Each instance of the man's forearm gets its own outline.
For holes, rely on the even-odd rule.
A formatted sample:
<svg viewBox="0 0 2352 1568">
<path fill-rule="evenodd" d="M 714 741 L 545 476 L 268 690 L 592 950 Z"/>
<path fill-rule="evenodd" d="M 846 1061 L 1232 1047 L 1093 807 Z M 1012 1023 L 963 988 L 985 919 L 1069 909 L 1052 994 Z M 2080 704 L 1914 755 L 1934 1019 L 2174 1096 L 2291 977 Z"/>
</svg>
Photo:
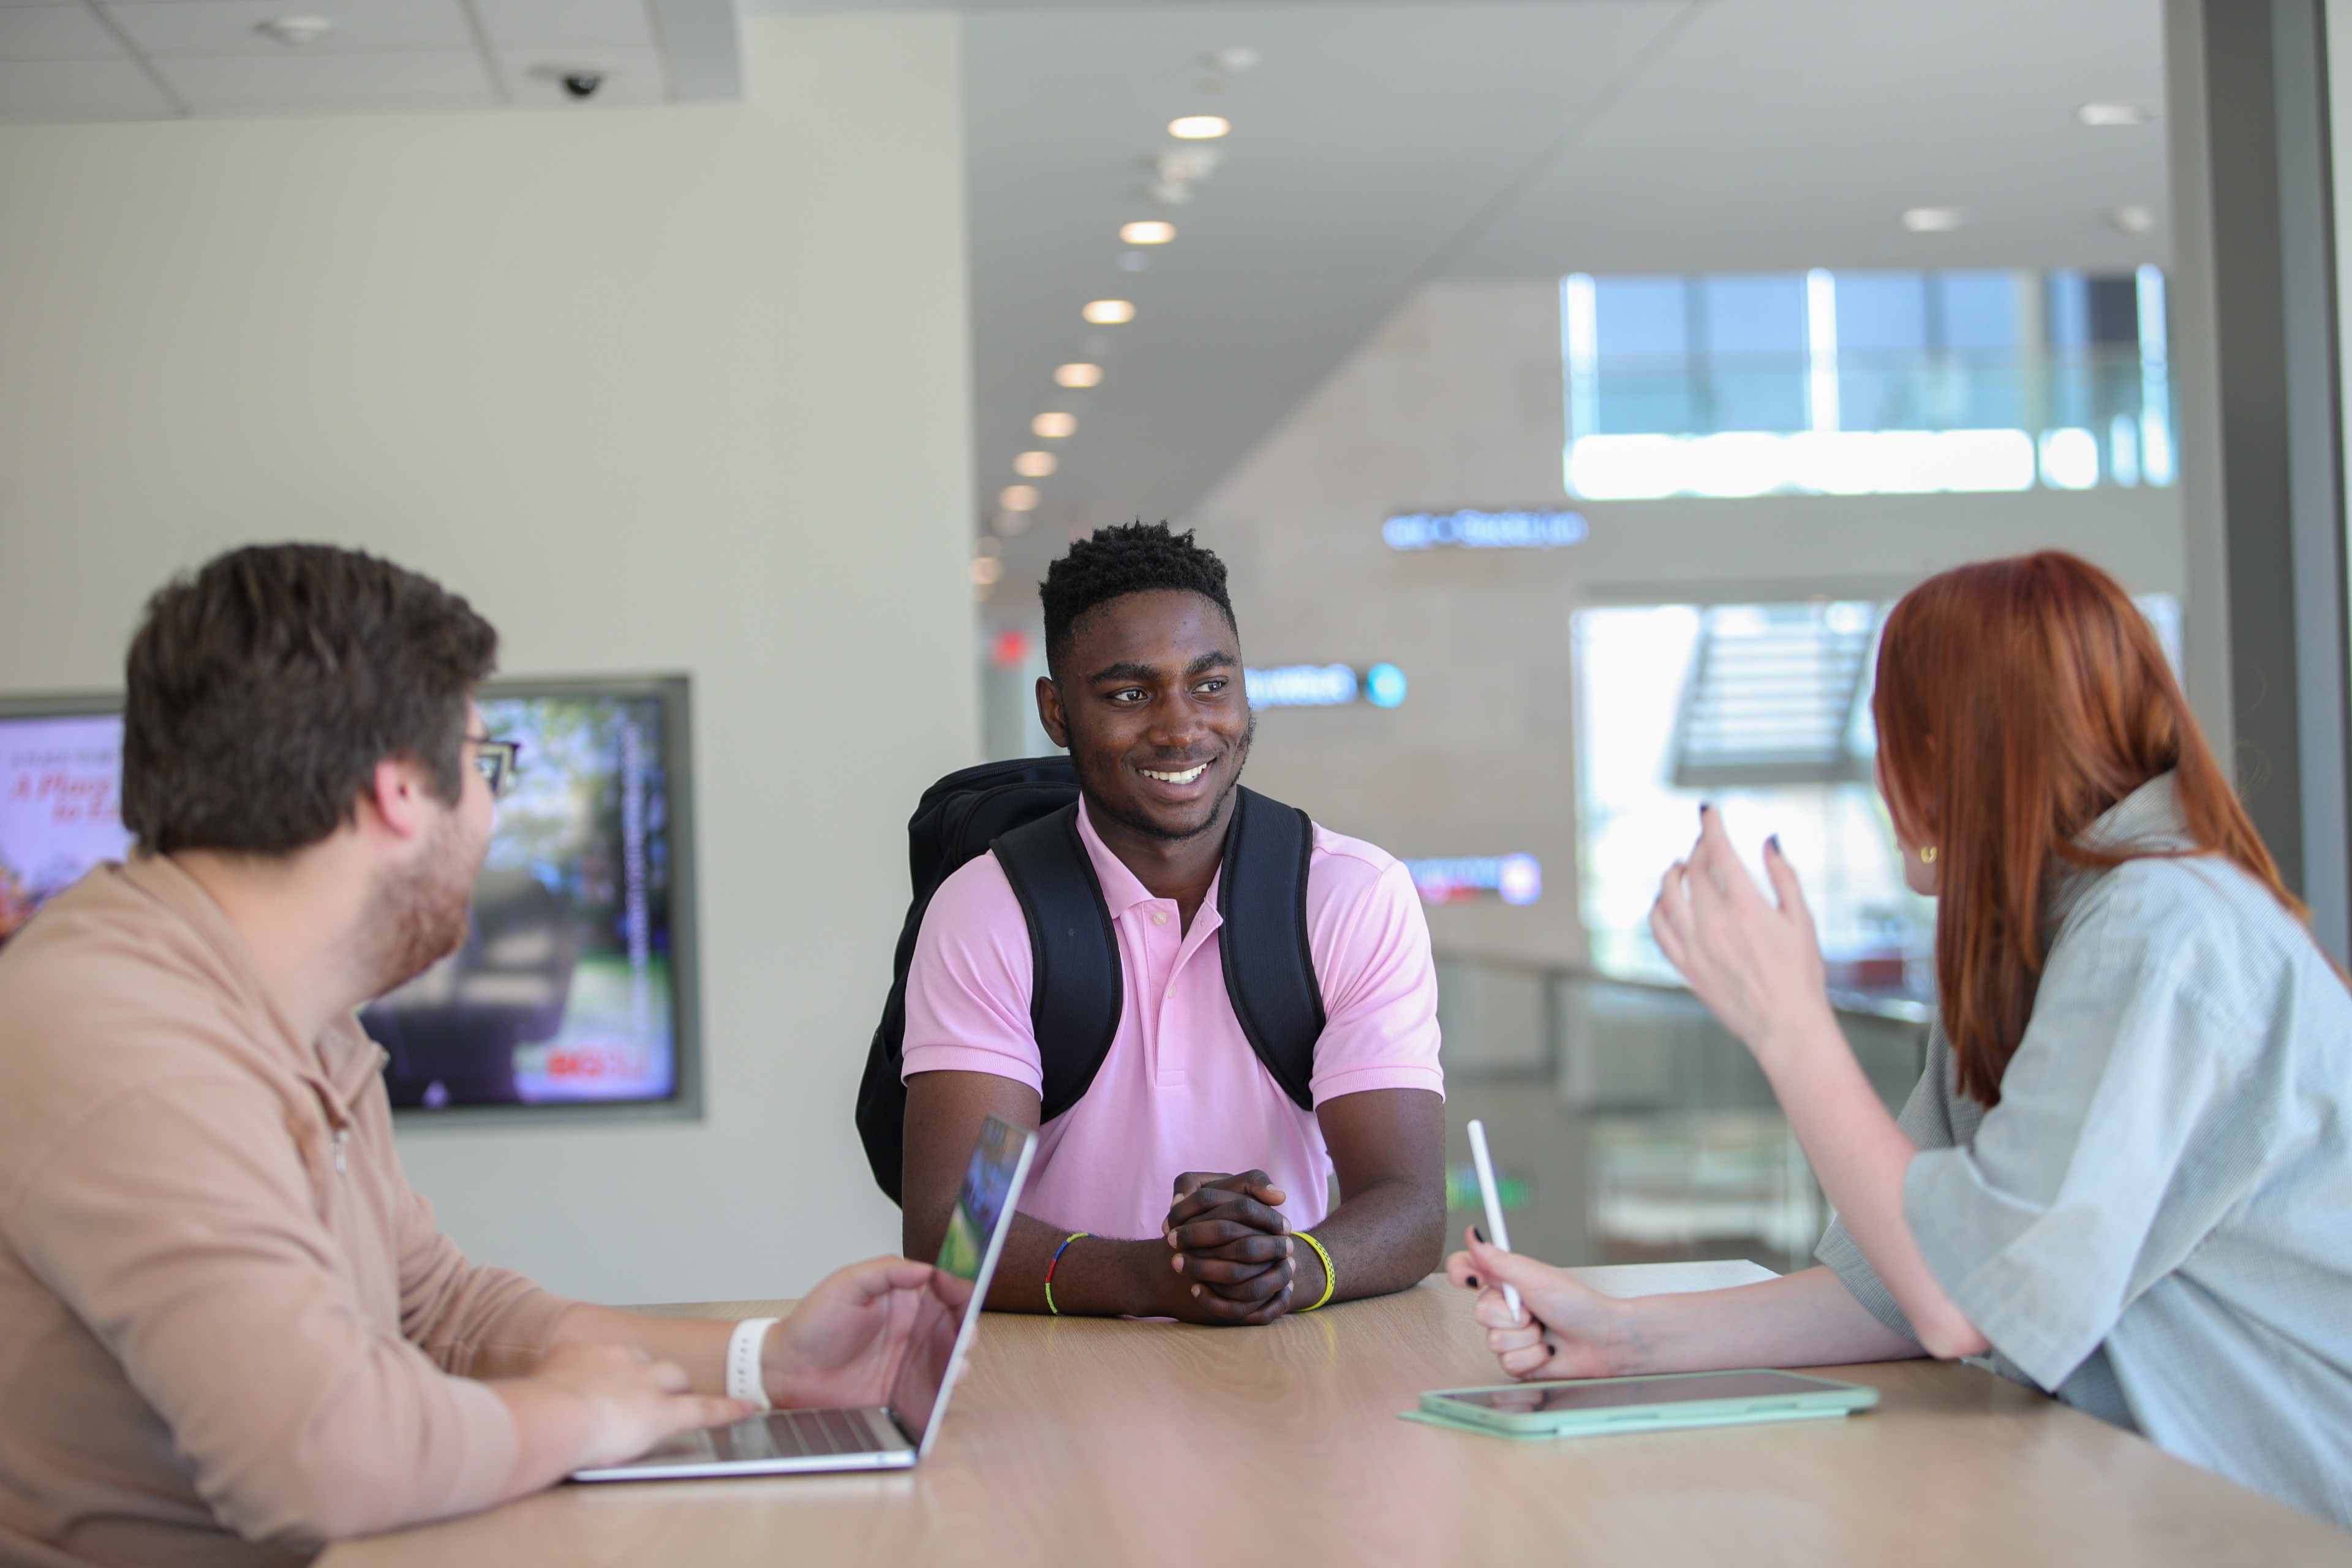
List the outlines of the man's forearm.
<svg viewBox="0 0 2352 1568">
<path fill-rule="evenodd" d="M 1441 1203 L 1419 1184 L 1399 1176 L 1373 1183 L 1341 1203 L 1311 1233 L 1329 1254 L 1338 1282 L 1330 1300 L 1337 1301 L 1389 1294 L 1411 1287 L 1441 1265 L 1445 1215 Z M 1323 1296 L 1326 1282 L 1320 1256 L 1301 1242 L 1294 1258 L 1299 1271 L 1291 1310 L 1307 1309 Z"/>
<path fill-rule="evenodd" d="M 1176 1299 L 1181 1282 L 1175 1273 L 1171 1253 L 1161 1238 L 1133 1239 L 1089 1236 L 1061 1250 L 1070 1232 L 1024 1215 L 1016 1215 L 991 1286 L 987 1306 L 993 1310 L 1042 1313 L 1048 1310 L 1045 1287 L 1047 1269 L 1053 1268 L 1053 1308 L 1063 1314 L 1101 1316 L 1171 1316 L 1180 1313 Z"/>
<path fill-rule="evenodd" d="M 731 1321 L 657 1317 L 586 1303 L 574 1303 L 557 1321 L 551 1345 L 576 1342 L 607 1342 L 631 1345 L 646 1352 L 654 1360 L 672 1362 L 688 1373 L 695 1393 L 721 1394 L 725 1392 L 725 1357 L 734 1325 Z"/>
</svg>

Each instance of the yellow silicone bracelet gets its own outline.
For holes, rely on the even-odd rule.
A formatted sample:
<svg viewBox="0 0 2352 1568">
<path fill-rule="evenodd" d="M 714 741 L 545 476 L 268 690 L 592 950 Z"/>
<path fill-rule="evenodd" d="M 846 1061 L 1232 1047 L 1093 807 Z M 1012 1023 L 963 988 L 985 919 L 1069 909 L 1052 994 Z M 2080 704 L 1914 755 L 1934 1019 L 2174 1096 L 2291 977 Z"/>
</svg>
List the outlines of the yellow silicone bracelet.
<svg viewBox="0 0 2352 1568">
<path fill-rule="evenodd" d="M 1309 1311 L 1319 1309 L 1330 1300 L 1336 1287 L 1336 1274 L 1329 1254 L 1323 1245 L 1308 1232 L 1301 1230 L 1293 1234 L 1311 1247 L 1322 1262 L 1326 1277 L 1326 1285 L 1321 1296 L 1310 1306 L 1300 1310 Z"/>
</svg>

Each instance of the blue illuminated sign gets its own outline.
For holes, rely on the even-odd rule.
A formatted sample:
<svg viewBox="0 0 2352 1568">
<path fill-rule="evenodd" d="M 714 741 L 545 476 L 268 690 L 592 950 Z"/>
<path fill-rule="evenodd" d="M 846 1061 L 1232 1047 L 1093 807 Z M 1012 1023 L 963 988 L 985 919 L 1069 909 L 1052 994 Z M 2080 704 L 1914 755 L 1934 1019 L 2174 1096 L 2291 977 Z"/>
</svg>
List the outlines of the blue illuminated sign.
<svg viewBox="0 0 2352 1568">
<path fill-rule="evenodd" d="M 1423 900 L 1432 903 L 1465 902 L 1481 892 L 1493 891 L 1507 904 L 1520 906 L 1535 903 L 1541 896 L 1541 868 L 1534 855 L 1517 853 L 1496 857 L 1475 857 L 1409 860 L 1403 862 Z"/>
<path fill-rule="evenodd" d="M 1290 666 L 1244 669 L 1246 698 L 1251 708 L 1294 706 L 1338 706 L 1354 702 L 1360 694 L 1375 707 L 1395 708 L 1404 700 L 1407 684 L 1403 672 L 1393 664 L 1380 663 L 1363 672 L 1360 683 L 1356 669 L 1345 664 Z"/>
<path fill-rule="evenodd" d="M 1352 668 L 1342 663 L 1325 666 L 1304 665 L 1244 669 L 1247 701 L 1252 708 L 1284 706 L 1334 706 L 1354 702 L 1358 694 L 1358 678 Z"/>
<path fill-rule="evenodd" d="M 1581 542 L 1589 534 L 1588 521 L 1579 511 L 1520 510 L 1492 511 L 1465 510 L 1444 513 L 1418 513 L 1392 515 L 1382 526 L 1383 540 L 1392 550 L 1415 551 L 1449 547 L 1471 549 L 1549 549 Z"/>
</svg>

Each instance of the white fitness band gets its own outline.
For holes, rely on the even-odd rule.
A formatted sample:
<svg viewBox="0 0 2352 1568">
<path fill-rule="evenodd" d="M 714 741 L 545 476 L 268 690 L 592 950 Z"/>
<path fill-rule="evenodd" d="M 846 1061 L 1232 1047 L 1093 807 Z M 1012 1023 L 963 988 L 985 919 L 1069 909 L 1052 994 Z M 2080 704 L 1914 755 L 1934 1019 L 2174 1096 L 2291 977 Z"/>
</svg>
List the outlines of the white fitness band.
<svg viewBox="0 0 2352 1568">
<path fill-rule="evenodd" d="M 774 1407 L 766 1391 L 761 1372 L 761 1352 L 768 1330 L 780 1320 L 772 1317 L 740 1321 L 735 1325 L 729 1342 L 727 1354 L 726 1392 L 730 1396 L 746 1402 L 761 1412 Z"/>
</svg>

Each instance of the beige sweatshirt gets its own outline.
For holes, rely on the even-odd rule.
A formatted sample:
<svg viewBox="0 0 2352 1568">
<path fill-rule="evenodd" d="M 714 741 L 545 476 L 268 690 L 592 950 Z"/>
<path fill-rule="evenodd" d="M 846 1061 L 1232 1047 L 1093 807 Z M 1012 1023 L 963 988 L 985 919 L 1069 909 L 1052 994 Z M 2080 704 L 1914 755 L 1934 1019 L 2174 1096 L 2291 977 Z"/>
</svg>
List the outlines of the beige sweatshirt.
<svg viewBox="0 0 2352 1568">
<path fill-rule="evenodd" d="M 469 1264 L 406 1183 L 394 1146 L 378 1049 L 347 1016 L 314 1042 L 293 1038 L 270 1007 L 235 930 L 197 883 L 166 858 L 99 869 L 50 904 L 0 952 L 0 1563 L 242 1564 L 294 1561 L 331 1540 L 485 1507 L 510 1472 L 517 1439 L 502 1403 L 476 1379 L 528 1371 L 568 1303 L 509 1272 Z"/>
</svg>

